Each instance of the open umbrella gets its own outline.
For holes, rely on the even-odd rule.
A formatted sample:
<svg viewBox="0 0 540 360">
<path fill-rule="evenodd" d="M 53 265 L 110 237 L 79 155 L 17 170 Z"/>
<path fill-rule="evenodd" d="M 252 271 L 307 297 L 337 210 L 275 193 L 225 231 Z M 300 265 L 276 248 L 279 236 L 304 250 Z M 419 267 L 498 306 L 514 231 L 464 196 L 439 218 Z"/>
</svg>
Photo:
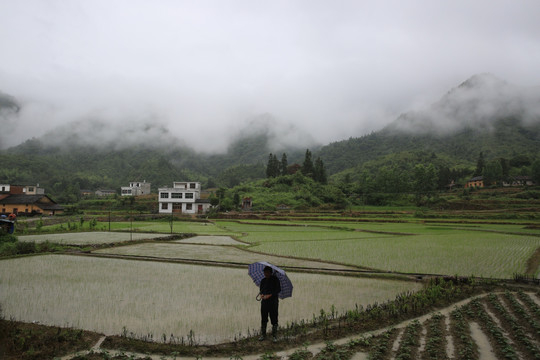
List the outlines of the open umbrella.
<svg viewBox="0 0 540 360">
<path fill-rule="evenodd" d="M 256 285 L 260 286 L 261 281 L 264 277 L 264 269 L 267 265 L 273 269 L 273 274 L 279 279 L 281 287 L 281 291 L 278 295 L 279 299 L 284 299 L 288 297 L 292 297 L 292 293 L 293 287 L 292 283 L 285 273 L 285 271 L 278 267 L 269 263 L 261 261 L 249 265 L 248 269 L 248 273 L 253 280 Z"/>
</svg>

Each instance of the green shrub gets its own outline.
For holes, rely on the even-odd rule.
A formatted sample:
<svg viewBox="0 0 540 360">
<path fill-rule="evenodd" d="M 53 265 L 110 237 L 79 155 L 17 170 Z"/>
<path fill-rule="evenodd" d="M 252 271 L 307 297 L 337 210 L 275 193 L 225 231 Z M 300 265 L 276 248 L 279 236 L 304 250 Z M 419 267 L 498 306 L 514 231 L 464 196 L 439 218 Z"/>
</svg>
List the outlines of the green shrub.
<svg viewBox="0 0 540 360">
<path fill-rule="evenodd" d="M 17 241 L 17 237 L 16 236 L 12 234 L 7 234 L 5 233 L 1 234 L 0 232 L 0 244 L 7 243 L 13 243 Z"/>
<path fill-rule="evenodd" d="M 36 244 L 33 242 L 15 242 L 16 246 L 17 254 L 28 254 L 35 253 L 36 251 Z"/>
<path fill-rule="evenodd" d="M 8 242 L 4 243 L 1 243 L 0 246 L 0 256 L 7 256 L 16 255 L 17 253 L 16 242 Z"/>
</svg>

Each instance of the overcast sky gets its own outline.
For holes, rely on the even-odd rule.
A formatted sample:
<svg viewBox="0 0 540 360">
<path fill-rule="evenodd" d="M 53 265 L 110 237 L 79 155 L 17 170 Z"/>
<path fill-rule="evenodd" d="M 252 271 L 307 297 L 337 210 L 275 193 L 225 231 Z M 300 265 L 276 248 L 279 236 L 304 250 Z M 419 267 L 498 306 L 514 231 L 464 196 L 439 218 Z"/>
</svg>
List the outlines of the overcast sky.
<svg viewBox="0 0 540 360">
<path fill-rule="evenodd" d="M 309 132 L 316 141 L 324 143 L 365 134 L 380 128 L 403 112 L 438 100 L 442 95 L 474 74 L 488 72 L 519 86 L 540 86 L 540 0 L 457 0 L 377 1 L 345 0 L 197 1 L 163 0 L 0 0 L 0 91 L 15 97 L 24 105 L 16 120 L 10 119 L 9 138 L 3 124 L 0 146 L 12 145 L 72 121 L 100 119 L 121 128 L 130 123 L 152 122 L 161 125 L 200 150 L 219 150 L 231 134 L 256 115 L 271 114 L 281 129 Z"/>
</svg>

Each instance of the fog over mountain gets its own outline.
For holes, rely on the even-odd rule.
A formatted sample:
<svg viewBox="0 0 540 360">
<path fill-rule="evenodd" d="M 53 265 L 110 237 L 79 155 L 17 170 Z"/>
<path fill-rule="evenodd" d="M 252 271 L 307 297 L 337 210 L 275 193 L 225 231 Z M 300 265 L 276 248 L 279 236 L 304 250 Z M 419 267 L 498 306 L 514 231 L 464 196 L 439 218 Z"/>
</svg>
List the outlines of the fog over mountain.
<svg viewBox="0 0 540 360">
<path fill-rule="evenodd" d="M 511 84 L 489 73 L 476 74 L 450 90 L 436 102 L 428 106 L 404 113 L 383 129 L 387 132 L 402 132 L 414 134 L 423 134 L 450 135 L 465 128 L 484 129 L 489 131 L 497 119 L 512 118 L 526 126 L 540 123 L 540 87 L 522 87 Z M 203 135 L 198 137 L 200 144 L 189 142 L 169 129 L 167 124 L 151 114 L 140 114 L 132 118 L 127 117 L 122 121 L 116 121 L 107 114 L 96 114 L 86 119 L 74 121 L 58 126 L 38 138 L 45 145 L 65 147 L 78 146 L 102 146 L 111 149 L 122 149 L 133 146 L 143 145 L 152 148 L 170 149 L 179 148 L 193 148 L 202 152 L 211 152 L 216 149 L 210 146 L 205 150 L 206 139 Z M 225 144 L 231 144 L 245 138 L 264 136 L 270 151 L 280 151 L 284 149 L 297 149 L 320 145 L 311 134 L 298 128 L 292 123 L 285 123 L 268 113 L 255 116 L 231 124 L 227 132 L 222 133 Z M 0 94 L 0 113 L 6 123 L 17 121 L 21 108 L 16 99 L 6 94 Z"/>
<path fill-rule="evenodd" d="M 0 149 L 14 146 L 30 138 L 44 138 L 51 142 L 71 142 L 100 145 L 113 142 L 117 148 L 143 141 L 149 144 L 182 144 L 207 153 L 222 152 L 248 128 L 267 132 L 273 140 L 273 146 L 322 144 L 379 130 L 406 111 L 423 109 L 440 99 L 441 95 L 474 74 L 491 73 L 515 86 L 527 88 L 540 85 L 540 2 L 535 0 L 375 1 L 344 0 L 337 2 L 310 0 L 261 2 L 245 0 L 234 1 L 104 0 L 6 0 L 0 2 L 0 90 L 16 100 L 18 110 L 5 107 L 0 112 Z M 452 110 L 442 105 L 431 112 L 442 111 L 441 117 L 425 116 L 439 131 L 451 131 L 468 121 L 464 113 L 452 118 Z M 526 116 L 534 119 L 537 110 L 532 110 L 536 97 L 525 90 Z M 416 121 L 402 121 L 403 128 L 424 132 L 426 125 L 418 125 Z M 500 94 L 489 94 L 490 99 L 515 97 L 510 85 Z M 489 102 L 483 102 L 482 108 L 474 109 L 481 116 L 491 111 Z M 448 97 L 468 97 L 465 86 Z"/>
<path fill-rule="evenodd" d="M 489 130 L 495 120 L 512 117 L 526 125 L 540 122 L 540 87 L 520 87 L 509 83 L 493 75 L 484 73 L 473 76 L 448 92 L 440 100 L 425 108 L 405 113 L 399 116 L 397 120 L 388 126 L 387 130 L 401 131 L 422 134 L 428 133 L 443 134 L 451 134 L 466 128 L 480 128 Z"/>
</svg>

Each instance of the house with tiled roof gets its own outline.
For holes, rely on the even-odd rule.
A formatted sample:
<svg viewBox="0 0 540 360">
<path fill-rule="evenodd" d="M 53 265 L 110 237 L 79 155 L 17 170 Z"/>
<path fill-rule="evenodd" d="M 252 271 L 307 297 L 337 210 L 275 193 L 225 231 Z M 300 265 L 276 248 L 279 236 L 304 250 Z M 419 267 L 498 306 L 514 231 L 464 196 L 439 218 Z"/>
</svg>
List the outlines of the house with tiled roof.
<svg viewBox="0 0 540 360">
<path fill-rule="evenodd" d="M 63 213 L 63 207 L 58 204 L 48 196 L 43 194 L 32 195 L 18 194 L 12 194 L 0 199 L 0 214 L 14 214 L 19 215 L 23 214 L 28 216 L 37 215 L 54 215 Z"/>
<path fill-rule="evenodd" d="M 483 176 L 476 176 L 467 181 L 465 185 L 465 188 L 483 188 L 484 186 L 484 180 Z"/>
</svg>

